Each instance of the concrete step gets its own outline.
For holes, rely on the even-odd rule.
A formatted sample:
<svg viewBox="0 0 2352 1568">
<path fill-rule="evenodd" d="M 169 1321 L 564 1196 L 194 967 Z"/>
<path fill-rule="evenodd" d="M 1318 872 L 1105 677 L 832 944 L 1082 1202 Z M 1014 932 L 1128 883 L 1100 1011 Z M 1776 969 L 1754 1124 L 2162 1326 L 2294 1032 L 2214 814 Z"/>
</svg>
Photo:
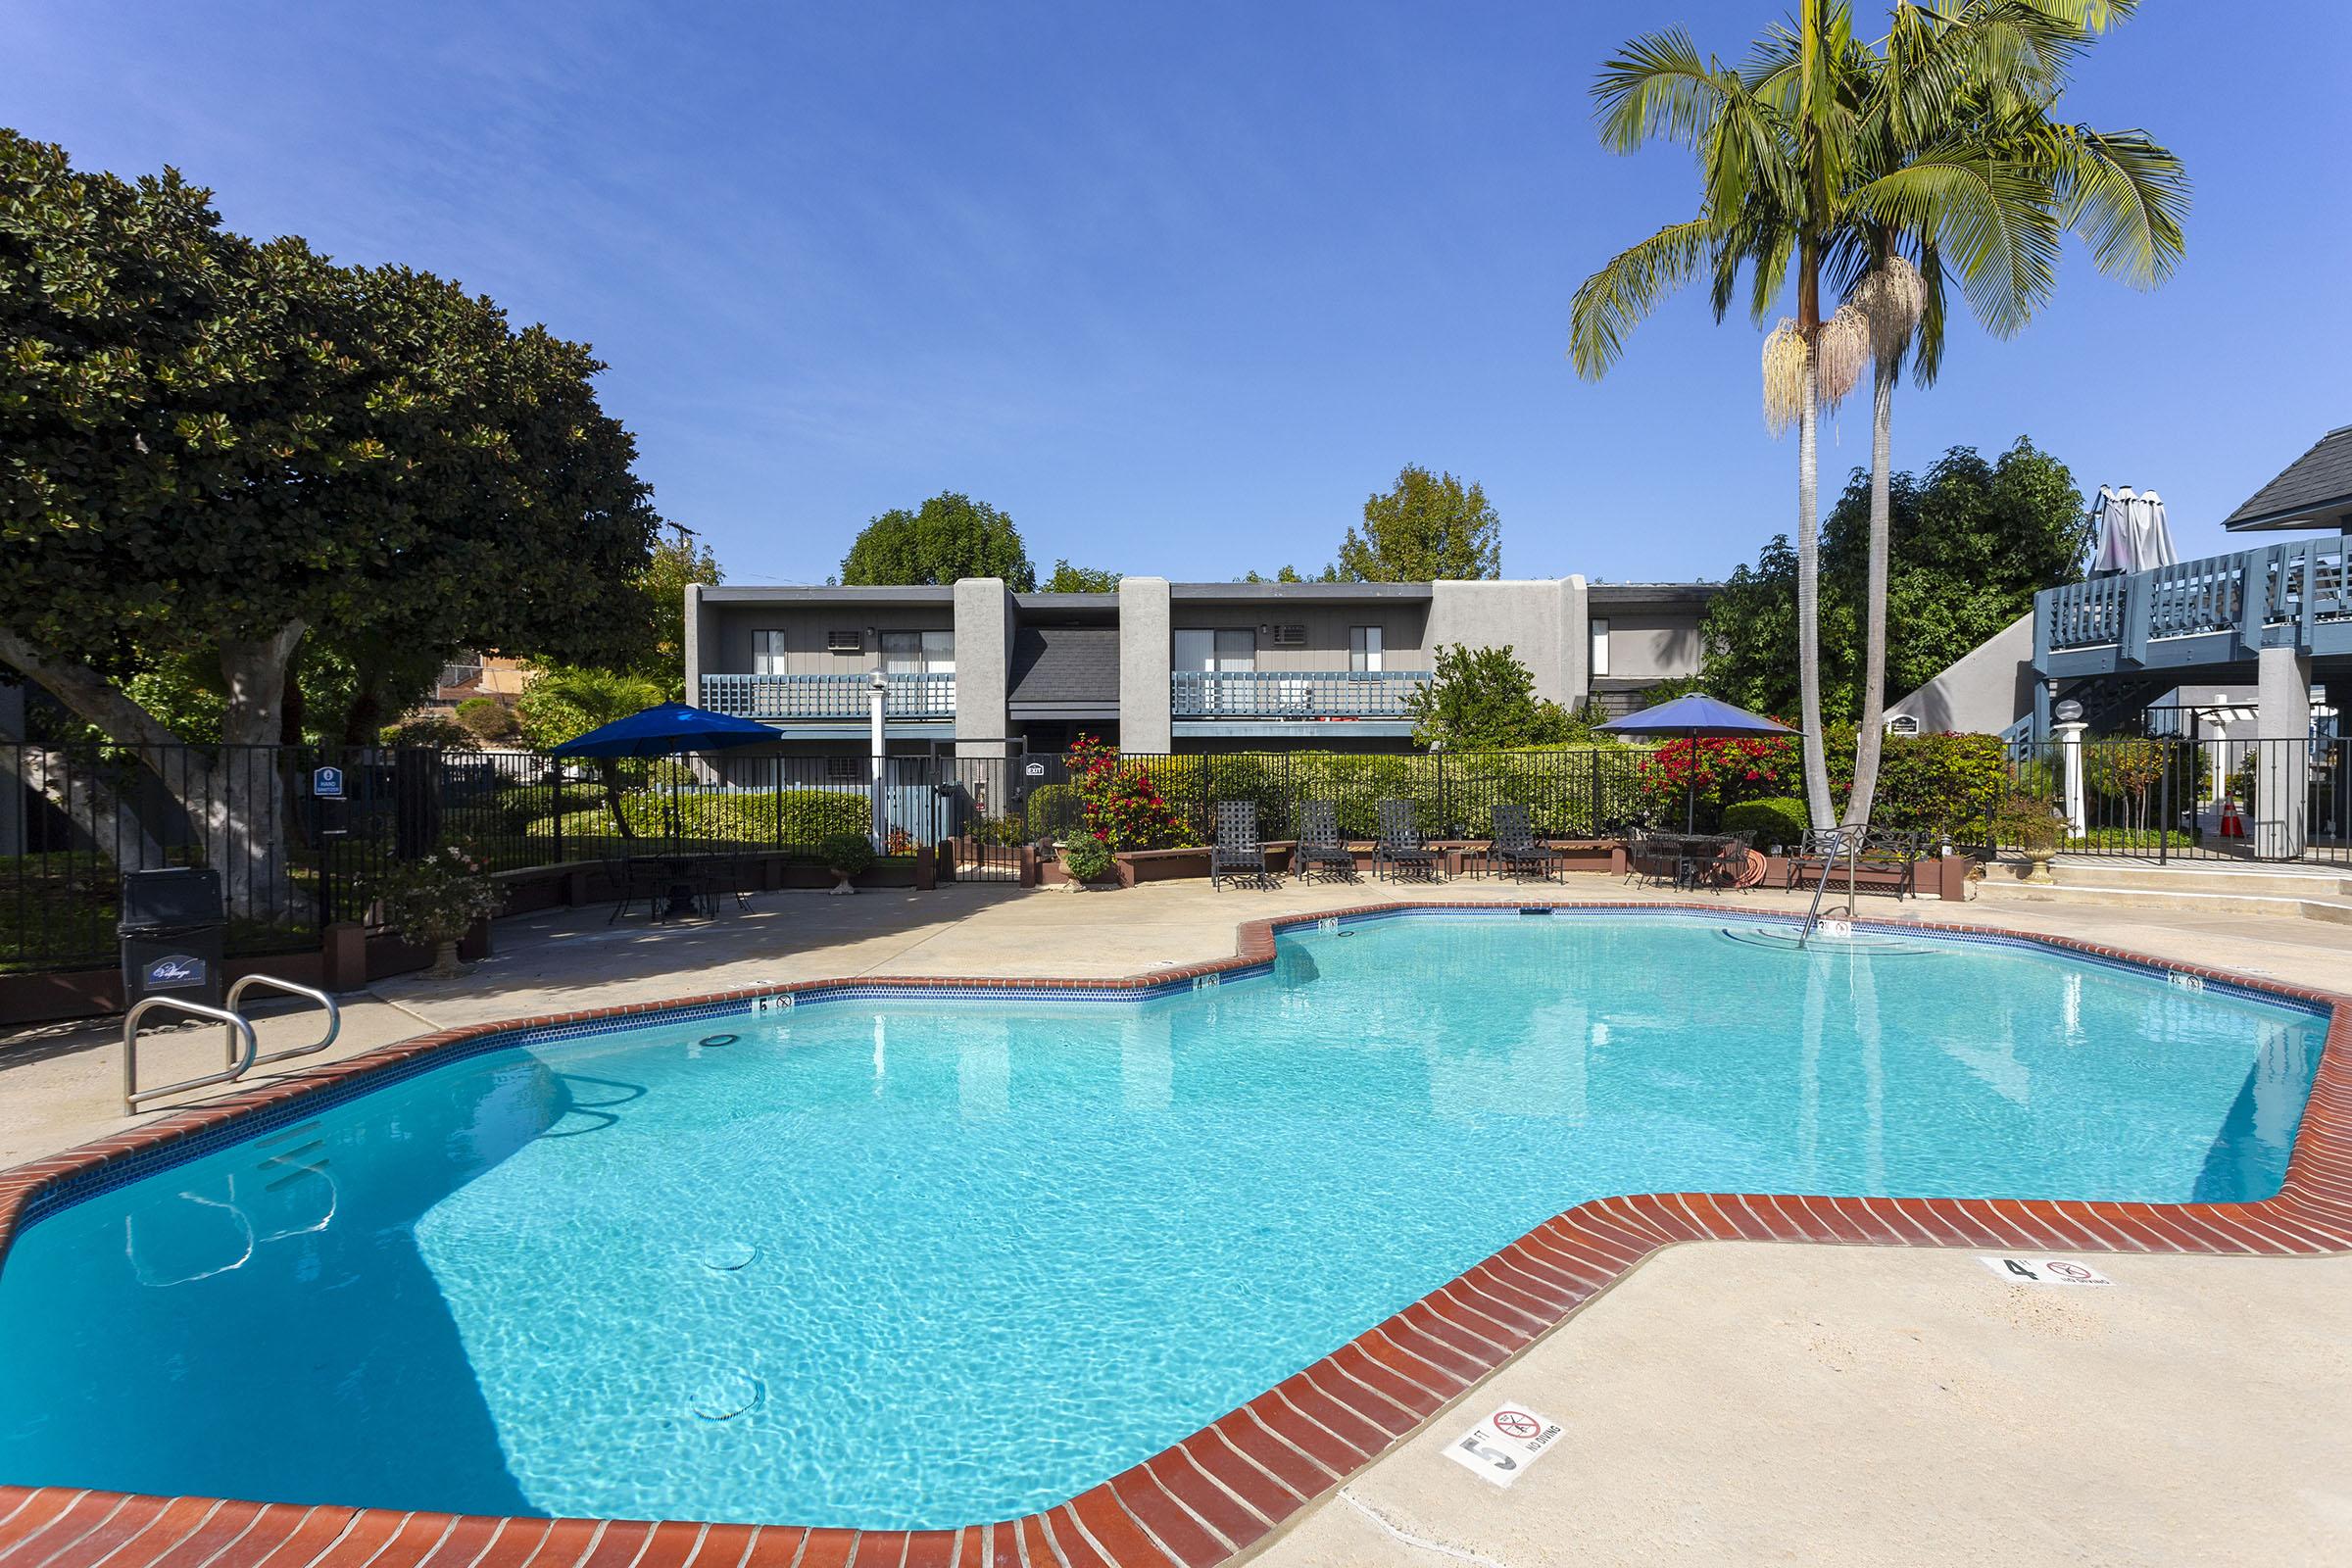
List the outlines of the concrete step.
<svg viewBox="0 0 2352 1568">
<path fill-rule="evenodd" d="M 2156 892 L 2228 894 L 2237 896 L 2333 899 L 2352 898 L 2352 876 L 2343 867 L 2291 865 L 2245 865 L 2209 861 L 2188 861 L 2160 864 L 2141 861 L 2061 857 L 2052 863 L 2052 873 L 2061 885 L 2080 888 L 2102 888 Z"/>
<path fill-rule="evenodd" d="M 2341 892 L 2333 879 L 2297 879 L 2312 884 L 2309 896 L 2298 896 L 2292 886 L 2280 887 L 2275 882 L 2270 891 L 2210 891 L 2187 887 L 2027 883 L 2004 866 L 1993 866 L 1977 886 L 1980 900 L 1998 903 L 2051 903 L 2166 909 L 2203 913 L 2231 913 L 2307 919 L 2352 927 L 2352 896 L 2323 896 Z"/>
</svg>

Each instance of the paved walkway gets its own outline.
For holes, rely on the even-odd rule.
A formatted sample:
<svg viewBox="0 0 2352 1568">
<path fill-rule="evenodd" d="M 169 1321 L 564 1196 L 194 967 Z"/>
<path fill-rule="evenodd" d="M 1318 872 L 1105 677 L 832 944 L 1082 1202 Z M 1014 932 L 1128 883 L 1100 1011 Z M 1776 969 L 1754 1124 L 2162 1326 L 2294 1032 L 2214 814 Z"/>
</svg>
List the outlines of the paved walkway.
<svg viewBox="0 0 2352 1568">
<path fill-rule="evenodd" d="M 2352 1561 L 2352 1260 L 2102 1258 L 2112 1289 L 2038 1290 L 2003 1284 L 1966 1253 L 1716 1244 L 1660 1253 L 1257 1550 L 1264 1563 L 1352 1565 L 1618 1563 L 2287 1563 Z M 457 982 L 404 977 L 349 999 L 337 1056 L 434 1027 L 799 979 L 873 974 L 1119 975 L 1229 955 L 1241 920 L 1394 899 L 1508 900 L 1510 885 L 1470 879 L 1432 888 L 1370 883 L 1223 890 L 1189 882 L 1082 894 L 965 885 L 931 893 L 770 894 L 711 924 L 607 927 L 602 910 L 557 911 L 501 923 L 496 956 Z M 2352 930 L 2300 919 L 1987 900 L 1966 905 L 1868 901 L 1865 913 L 2034 930 L 2320 986 L 2352 990 Z M 25 1031 L 0 1041 L 0 1165 L 34 1157 L 134 1124 L 119 1116 L 121 1044 L 106 1024 Z M 1564 1423 L 1569 1434 L 1509 1492 L 1491 1488 L 1439 1453 L 1490 1405 L 1509 1398 Z M 153 1080 L 201 1072 L 218 1059 L 219 1033 L 191 1030 L 162 1040 L 143 1064 Z M 1577 875 L 1563 891 L 1597 901 L 1662 902 L 1675 897 Z M 263 1022 L 264 1048 L 298 1043 L 311 1018 L 291 1008 Z M 1792 894 L 1727 897 L 1726 908 L 1801 908 Z"/>
</svg>

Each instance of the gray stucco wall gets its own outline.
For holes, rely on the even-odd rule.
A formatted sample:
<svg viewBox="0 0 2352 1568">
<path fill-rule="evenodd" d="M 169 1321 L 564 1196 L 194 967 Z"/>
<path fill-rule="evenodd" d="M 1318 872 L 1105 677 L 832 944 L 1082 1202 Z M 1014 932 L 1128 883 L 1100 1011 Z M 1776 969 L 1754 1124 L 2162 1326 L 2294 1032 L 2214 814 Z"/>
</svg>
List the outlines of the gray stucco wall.
<svg viewBox="0 0 2352 1568">
<path fill-rule="evenodd" d="M 1120 746 L 1125 750 L 1143 755 L 1172 751 L 1172 733 L 1169 668 L 1171 653 L 1171 603 L 1168 579 L 1159 577 L 1127 576 L 1118 584 Z"/>
<path fill-rule="evenodd" d="M 1525 581 L 1441 581 L 1434 584 L 1426 633 L 1432 663 L 1439 646 L 1459 643 L 1475 646 L 1510 645 L 1518 661 L 1532 669 L 1538 697 L 1564 704 L 1575 700 L 1577 678 L 1565 638 L 1575 618 L 1571 605 L 1571 579 Z"/>
<path fill-rule="evenodd" d="M 1007 755 L 1007 686 L 1016 617 L 1014 601 L 1002 578 L 960 579 L 955 586 L 954 614 L 956 660 L 956 754 L 960 757 L 995 757 Z"/>
<path fill-rule="evenodd" d="M 1381 627 L 1385 667 L 1390 670 L 1427 669 L 1432 662 L 1424 642 L 1428 608 L 1418 603 L 1371 603 L 1359 605 L 1291 605 L 1245 602 L 1225 603 L 1189 598 L 1172 606 L 1171 630 L 1236 628 L 1253 631 L 1276 624 L 1301 626 L 1306 638 L 1304 647 L 1275 647 L 1267 636 L 1257 637 L 1254 667 L 1264 671 L 1348 669 L 1352 627 Z"/>
<path fill-rule="evenodd" d="M 1950 732 L 1996 734 L 2032 710 L 2034 679 L 2032 664 L 2034 650 L 2033 613 L 2023 615 L 1922 686 L 1886 708 L 1886 717 L 1910 716 L 1923 733 Z"/>
</svg>

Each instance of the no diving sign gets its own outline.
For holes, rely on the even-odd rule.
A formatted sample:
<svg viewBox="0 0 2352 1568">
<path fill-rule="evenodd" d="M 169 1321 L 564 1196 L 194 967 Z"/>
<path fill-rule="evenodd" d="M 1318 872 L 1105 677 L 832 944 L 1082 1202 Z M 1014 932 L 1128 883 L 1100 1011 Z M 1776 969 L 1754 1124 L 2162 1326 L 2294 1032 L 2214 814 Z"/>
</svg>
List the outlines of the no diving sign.
<svg viewBox="0 0 2352 1568">
<path fill-rule="evenodd" d="M 1444 1451 L 1454 1461 L 1499 1487 L 1510 1487 L 1526 1469 L 1563 1434 L 1561 1425 L 1513 1403 L 1499 1406 L 1460 1438 L 1447 1445 Z"/>
<path fill-rule="evenodd" d="M 2108 1286 L 2113 1283 L 2109 1278 L 2084 1264 L 2065 1259 L 2040 1259 L 1981 1255 L 1980 1260 L 1989 1269 L 2014 1284 Z"/>
</svg>

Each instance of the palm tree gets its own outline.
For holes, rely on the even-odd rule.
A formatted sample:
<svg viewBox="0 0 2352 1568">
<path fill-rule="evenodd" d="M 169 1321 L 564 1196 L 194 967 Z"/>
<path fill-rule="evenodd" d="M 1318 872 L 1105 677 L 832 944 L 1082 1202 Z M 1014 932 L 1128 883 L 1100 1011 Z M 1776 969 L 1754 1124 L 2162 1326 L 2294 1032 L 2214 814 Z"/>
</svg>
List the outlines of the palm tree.
<svg viewBox="0 0 2352 1568">
<path fill-rule="evenodd" d="M 1931 8 L 1898 4 L 1884 52 L 1856 41 L 1846 4 L 1806 0 L 1795 25 L 1773 28 L 1737 73 L 1698 55 L 1681 31 L 1639 38 L 1605 66 L 1596 86 L 1604 141 L 1625 152 L 1657 135 L 1691 146 L 1702 169 L 1702 212 L 1621 253 L 1580 288 L 1572 308 L 1572 357 L 1581 372 L 1597 378 L 1620 353 L 1624 331 L 1705 264 L 1713 272 L 1713 306 L 1720 320 L 1747 273 L 1751 316 L 1766 319 L 1795 273 L 1796 315 L 1772 331 L 1763 350 L 1767 422 L 1799 430 L 1798 654 L 1808 808 L 1816 828 L 1836 820 L 1822 745 L 1818 652 L 1818 414 L 1850 391 L 1866 358 L 1874 365 L 1874 510 L 1868 595 L 1873 621 L 1859 772 L 1848 820 L 1866 820 L 1876 777 L 1884 688 L 1887 482 L 1892 385 L 1915 342 L 1914 375 L 1931 382 L 1940 356 L 1947 261 L 1974 314 L 1999 336 L 2017 331 L 2051 288 L 2058 227 L 2085 227 L 2104 267 L 2178 250 L 2178 165 L 2136 132 L 2108 137 L 2048 120 L 2069 60 L 2097 27 L 2132 10 L 2132 0 L 1963 0 Z M 1825 318 L 1822 284 L 1843 281 L 1846 303 Z M 2148 216 L 2135 227 L 2125 208 L 2136 200 Z"/>
<path fill-rule="evenodd" d="M 2094 36 L 2132 14 L 2137 0 L 2070 5 L 2061 0 L 1969 0 L 1949 9 L 1898 4 L 1883 49 L 1873 64 L 1867 160 L 1878 176 L 1879 198 L 1864 200 L 1846 253 L 1859 270 L 1847 301 L 1861 315 L 1874 369 L 1871 494 L 1866 593 L 1866 648 L 1853 786 L 1843 819 L 1858 826 L 1869 822 L 1883 751 L 1889 522 L 1890 424 L 1893 388 L 1915 344 L 1914 382 L 1931 386 L 1940 362 L 1944 326 L 1942 255 L 1975 255 L 1983 247 L 1957 217 L 1975 210 L 1907 191 L 1884 177 L 1912 165 L 1934 169 L 1961 149 L 2024 172 L 2032 198 L 2062 227 L 2087 235 L 2098 270 L 2144 288 L 2163 281 L 2180 260 L 2188 185 L 2179 160 L 2140 131 L 2101 132 L 2051 119 L 2070 66 Z M 1979 267 L 1962 271 L 1971 312 L 1996 336 L 2012 336 L 2048 293 L 2054 276 L 2037 267 Z"/>
<path fill-rule="evenodd" d="M 1803 765 L 1811 821 L 1824 829 L 1834 821 L 1822 737 L 1818 644 L 1818 416 L 1851 387 L 1851 366 L 1839 340 L 1825 338 L 1821 299 L 1824 259 L 1840 232 L 1855 139 L 1852 105 L 1861 95 L 1842 88 L 1852 65 L 1848 12 L 1843 6 L 1803 0 L 1793 92 L 1775 98 L 1758 92 L 1742 74 L 1699 53 L 1682 28 L 1638 37 L 1605 64 L 1594 86 L 1603 143 L 1627 153 L 1657 137 L 1690 147 L 1702 177 L 1700 211 L 1620 253 L 1580 286 L 1571 306 L 1571 358 L 1581 374 L 1597 379 L 1617 360 L 1627 330 L 1703 267 L 1713 272 L 1715 314 L 1725 315 L 1743 269 L 1752 275 L 1750 311 L 1761 321 L 1780 298 L 1793 263 L 1797 314 L 1768 336 L 1764 353 L 1766 415 L 1776 429 L 1794 422 L 1798 433 L 1798 650 Z"/>
</svg>

